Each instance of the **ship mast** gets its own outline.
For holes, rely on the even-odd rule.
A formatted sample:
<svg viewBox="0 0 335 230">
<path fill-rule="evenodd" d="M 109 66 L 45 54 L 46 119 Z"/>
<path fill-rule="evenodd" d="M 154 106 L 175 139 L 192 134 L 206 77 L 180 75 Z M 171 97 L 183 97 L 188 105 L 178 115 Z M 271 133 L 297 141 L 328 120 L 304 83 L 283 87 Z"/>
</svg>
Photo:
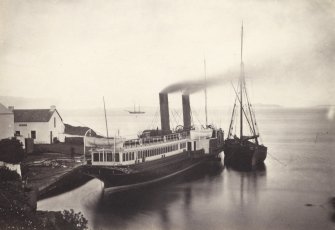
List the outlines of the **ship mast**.
<svg viewBox="0 0 335 230">
<path fill-rule="evenodd" d="M 241 55 L 240 78 L 240 136 L 241 142 L 243 139 L 243 104 L 243 92 L 244 76 L 244 72 L 243 55 L 243 23 L 242 21 L 241 34 Z"/>
<path fill-rule="evenodd" d="M 205 113 L 206 129 L 208 125 L 208 121 L 207 106 L 207 82 L 206 67 L 206 60 L 204 57 L 204 68 L 205 84 L 204 90 L 205 96 Z"/>
<path fill-rule="evenodd" d="M 107 118 L 106 114 L 105 101 L 103 96 L 104 111 L 105 118 L 106 128 L 107 140 L 109 136 L 108 134 L 108 131 Z"/>
</svg>

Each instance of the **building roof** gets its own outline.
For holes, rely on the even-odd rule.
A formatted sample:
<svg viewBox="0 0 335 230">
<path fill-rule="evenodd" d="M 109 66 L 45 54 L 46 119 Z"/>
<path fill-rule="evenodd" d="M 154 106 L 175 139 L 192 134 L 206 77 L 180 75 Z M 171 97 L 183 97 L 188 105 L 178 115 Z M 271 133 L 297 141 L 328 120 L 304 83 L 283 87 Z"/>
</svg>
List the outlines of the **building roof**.
<svg viewBox="0 0 335 230">
<path fill-rule="evenodd" d="M 49 122 L 49 121 L 55 111 L 60 116 L 59 114 L 57 110 L 43 109 L 18 109 L 20 110 L 15 109 L 14 112 L 14 122 Z M 62 121 L 62 118 L 60 117 L 61 119 Z"/>
<path fill-rule="evenodd" d="M 12 114 L 12 111 L 11 111 L 2 104 L 0 102 L 0 114 Z"/>
<path fill-rule="evenodd" d="M 65 128 L 64 133 L 72 135 L 75 135 L 84 136 L 87 131 L 88 130 L 91 128 L 84 126 L 85 127 L 79 126 L 73 126 L 68 124 L 64 124 L 65 126 Z M 94 137 L 98 136 L 94 130 L 91 130 L 91 136 L 96 136 Z"/>
</svg>

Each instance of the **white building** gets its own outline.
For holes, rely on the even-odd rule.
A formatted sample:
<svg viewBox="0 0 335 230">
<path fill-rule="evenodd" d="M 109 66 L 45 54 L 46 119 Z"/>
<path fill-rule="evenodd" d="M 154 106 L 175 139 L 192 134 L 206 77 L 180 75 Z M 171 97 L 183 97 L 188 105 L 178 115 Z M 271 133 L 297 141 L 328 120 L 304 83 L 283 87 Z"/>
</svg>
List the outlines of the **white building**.
<svg viewBox="0 0 335 230">
<path fill-rule="evenodd" d="M 64 126 L 63 121 L 55 106 L 51 106 L 50 109 L 24 109 L 20 110 L 14 109 L 14 116 L 15 136 L 22 136 L 25 138 L 33 138 L 35 144 L 48 144 L 53 143 L 56 137 L 59 141 L 60 135 L 64 133 Z"/>
<path fill-rule="evenodd" d="M 10 138 L 14 136 L 14 116 L 13 112 L 9 109 L 8 109 L 3 105 L 0 102 L 0 139 Z"/>
</svg>

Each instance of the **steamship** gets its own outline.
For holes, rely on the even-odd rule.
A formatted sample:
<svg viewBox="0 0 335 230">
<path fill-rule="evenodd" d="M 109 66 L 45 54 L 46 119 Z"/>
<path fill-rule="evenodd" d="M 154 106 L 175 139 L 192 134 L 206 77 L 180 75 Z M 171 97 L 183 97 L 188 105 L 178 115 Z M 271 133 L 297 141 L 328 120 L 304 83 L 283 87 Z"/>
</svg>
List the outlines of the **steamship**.
<svg viewBox="0 0 335 230">
<path fill-rule="evenodd" d="M 161 129 L 145 130 L 136 139 L 122 140 L 114 139 L 114 144 L 104 148 L 95 148 L 90 151 L 90 159 L 84 167 L 84 173 L 97 178 L 104 182 L 105 189 L 113 192 L 127 190 L 152 184 L 194 170 L 209 161 L 217 161 L 219 158 L 219 154 L 223 149 L 224 135 L 222 130 L 209 126 L 203 129 L 197 130 L 191 128 L 191 121 L 190 100 L 189 95 L 182 95 L 183 115 L 183 124 L 182 128 L 173 132 L 170 130 L 168 93 L 159 93 L 161 125 Z"/>
</svg>

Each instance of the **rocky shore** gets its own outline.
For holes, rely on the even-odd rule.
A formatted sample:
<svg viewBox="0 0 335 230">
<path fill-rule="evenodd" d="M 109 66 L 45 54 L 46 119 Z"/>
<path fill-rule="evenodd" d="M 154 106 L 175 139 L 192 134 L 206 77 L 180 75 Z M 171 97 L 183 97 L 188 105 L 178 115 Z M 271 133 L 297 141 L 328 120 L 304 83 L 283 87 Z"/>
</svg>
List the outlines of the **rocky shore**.
<svg viewBox="0 0 335 230">
<path fill-rule="evenodd" d="M 81 213 L 76 213 L 72 210 L 65 210 L 61 212 L 37 211 L 37 200 L 69 190 L 79 186 L 91 179 L 91 178 L 80 173 L 80 169 L 82 164 L 81 158 L 79 154 L 54 153 L 42 153 L 27 155 L 21 163 L 21 168 L 22 176 L 6 167 L 0 167 L 0 229 L 53 229 L 57 230 L 64 229 L 87 229 L 87 221 Z"/>
<path fill-rule="evenodd" d="M 1 229 L 49 229 L 53 230 L 70 229 L 87 229 L 87 221 L 81 213 L 76 213 L 72 210 L 65 210 L 62 212 L 58 212 L 36 211 L 37 198 L 38 192 L 35 188 L 25 184 L 17 173 L 11 171 L 6 168 L 1 168 L 0 195 L 0 223 Z"/>
</svg>

